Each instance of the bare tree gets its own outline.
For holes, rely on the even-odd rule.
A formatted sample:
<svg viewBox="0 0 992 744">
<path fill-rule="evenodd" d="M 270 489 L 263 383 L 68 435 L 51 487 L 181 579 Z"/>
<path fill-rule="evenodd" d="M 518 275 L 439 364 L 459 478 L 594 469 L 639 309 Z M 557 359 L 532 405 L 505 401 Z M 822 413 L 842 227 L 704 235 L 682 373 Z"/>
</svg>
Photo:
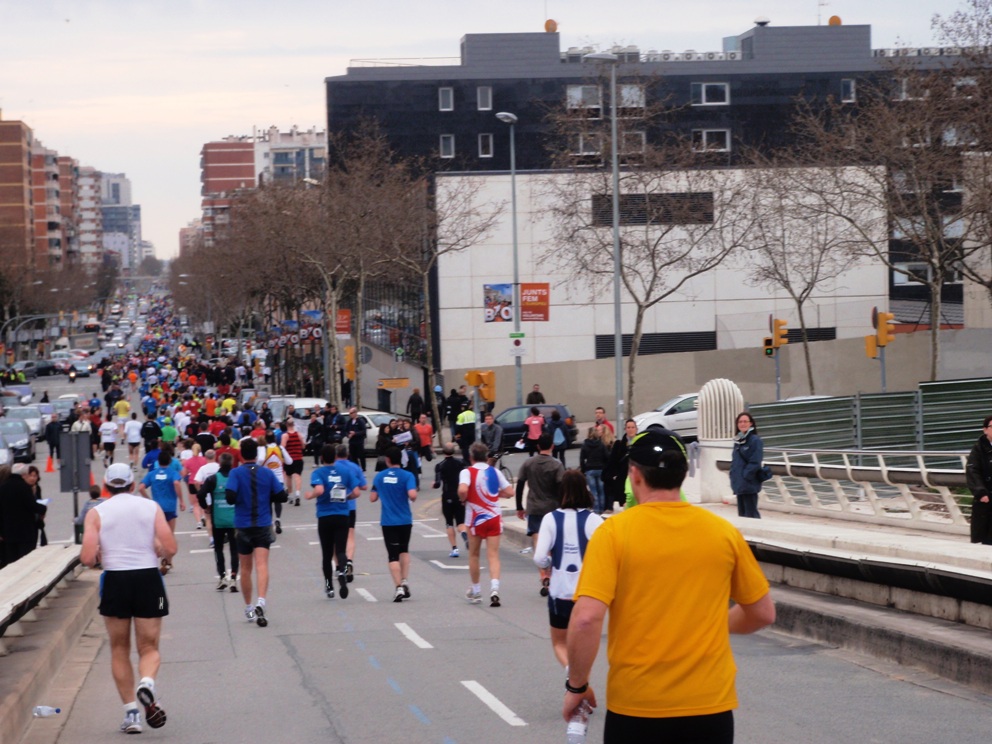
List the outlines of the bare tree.
<svg viewBox="0 0 992 744">
<path fill-rule="evenodd" d="M 810 395 L 816 395 L 814 372 L 811 359 L 805 309 L 808 302 L 817 292 L 824 292 L 844 273 L 851 270 L 860 236 L 847 222 L 817 210 L 815 198 L 811 201 L 808 193 L 815 190 L 822 176 L 819 168 L 792 167 L 787 164 L 766 161 L 745 173 L 755 218 L 744 265 L 749 283 L 785 292 L 795 305 L 800 327 Z"/>
<path fill-rule="evenodd" d="M 823 167 L 820 178 L 804 182 L 809 206 L 820 213 L 844 221 L 860 235 L 863 250 L 895 272 L 929 287 L 931 355 L 930 379 L 936 379 L 939 361 L 942 290 L 946 282 L 971 266 L 973 256 L 988 255 L 992 241 L 987 226 L 987 212 L 992 172 L 988 157 L 968 158 L 968 154 L 981 144 L 983 132 L 976 126 L 974 80 L 961 78 L 952 68 L 920 69 L 909 56 L 898 60 L 878 79 L 857 81 L 857 106 L 835 100 L 799 102 L 794 126 L 800 143 L 794 153 L 802 163 Z M 852 179 L 840 165 L 861 165 L 861 176 Z M 972 186 L 975 199 L 964 199 L 962 181 Z"/>
</svg>

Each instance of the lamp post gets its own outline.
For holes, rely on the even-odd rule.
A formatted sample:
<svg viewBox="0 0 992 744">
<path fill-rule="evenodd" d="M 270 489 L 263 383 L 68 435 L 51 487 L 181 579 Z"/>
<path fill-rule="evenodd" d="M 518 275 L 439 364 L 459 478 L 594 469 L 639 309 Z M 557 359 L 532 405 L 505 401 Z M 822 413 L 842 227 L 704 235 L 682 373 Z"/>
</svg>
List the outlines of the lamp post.
<svg viewBox="0 0 992 744">
<path fill-rule="evenodd" d="M 619 427 L 626 418 L 623 396 L 621 286 L 621 266 L 619 220 L 619 181 L 617 107 L 616 88 L 616 72 L 620 57 L 611 53 L 591 53 L 583 56 L 584 60 L 602 61 L 610 64 L 611 142 L 612 170 L 612 211 L 613 245 L 614 341 L 615 371 L 616 422 Z"/>
<path fill-rule="evenodd" d="M 515 128 L 518 118 L 515 114 L 507 112 L 500 112 L 495 115 L 500 121 L 509 125 L 510 137 L 511 208 L 512 216 L 513 262 L 513 312 L 514 334 L 520 334 L 521 310 L 518 248 L 516 182 L 515 143 Z M 516 405 L 523 405 L 522 360 L 521 354 L 517 352 L 515 359 L 515 383 Z"/>
</svg>

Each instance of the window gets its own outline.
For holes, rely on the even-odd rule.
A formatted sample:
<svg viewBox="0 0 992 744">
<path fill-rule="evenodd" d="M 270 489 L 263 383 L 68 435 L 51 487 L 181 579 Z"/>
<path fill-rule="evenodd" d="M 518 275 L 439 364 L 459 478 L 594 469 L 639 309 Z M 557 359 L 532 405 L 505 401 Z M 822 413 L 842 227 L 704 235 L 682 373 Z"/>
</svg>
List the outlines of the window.
<svg viewBox="0 0 992 744">
<path fill-rule="evenodd" d="M 480 158 L 489 158 L 493 157 L 493 135 L 490 133 L 484 133 L 478 135 L 478 150 Z"/>
<path fill-rule="evenodd" d="M 913 77 L 909 78 L 902 78 L 895 81 L 896 88 L 894 96 L 894 100 L 923 100 L 929 96 L 929 91 L 926 87 L 923 80 L 918 77 Z"/>
<path fill-rule="evenodd" d="M 931 267 L 926 262 L 898 262 L 893 264 L 893 285 L 902 286 L 912 284 L 925 284 L 929 282 L 933 272 Z M 957 284 L 962 283 L 963 277 L 960 271 L 949 268 L 944 282 L 948 284 Z"/>
<path fill-rule="evenodd" d="M 621 194 L 619 199 L 620 221 L 621 225 L 635 225 L 712 224 L 714 220 L 713 192 L 687 192 L 680 193 Z M 612 226 L 612 197 L 609 193 L 592 196 L 592 226 L 603 227 Z"/>
<path fill-rule="evenodd" d="M 590 156 L 599 155 L 601 148 L 601 139 L 600 135 L 592 133 L 580 133 L 573 136 L 571 144 L 572 155 Z"/>
<path fill-rule="evenodd" d="M 477 110 L 484 111 L 492 110 L 492 86 L 479 86 L 477 89 Z"/>
<path fill-rule="evenodd" d="M 441 158 L 453 158 L 455 155 L 455 139 L 453 134 L 442 134 L 440 137 L 439 153 Z"/>
<path fill-rule="evenodd" d="M 978 138 L 973 127 L 968 125 L 962 126 L 949 126 L 945 127 L 942 133 L 942 143 L 946 146 L 951 147 L 960 146 L 973 147 L 978 145 Z"/>
<path fill-rule="evenodd" d="M 730 105 L 729 83 L 691 83 L 691 99 L 692 105 Z"/>
<path fill-rule="evenodd" d="M 569 109 L 585 109 L 589 118 L 597 118 L 601 116 L 602 100 L 601 91 L 599 86 L 591 85 L 567 85 L 567 104 Z"/>
<path fill-rule="evenodd" d="M 624 117 L 638 117 L 644 115 L 645 103 L 646 98 L 644 86 L 640 85 L 626 84 L 622 84 L 618 86 L 618 115 Z"/>
<path fill-rule="evenodd" d="M 722 129 L 700 129 L 692 131 L 692 136 L 693 150 L 698 151 L 725 152 L 730 151 L 730 130 Z"/>
<path fill-rule="evenodd" d="M 635 131 L 631 132 L 624 132 L 621 141 L 621 153 L 626 155 L 635 154 L 643 154 L 646 148 L 646 133 L 642 131 Z"/>
<path fill-rule="evenodd" d="M 454 111 L 453 92 L 453 88 L 449 87 L 442 87 L 438 89 L 439 103 L 439 111 Z"/>
<path fill-rule="evenodd" d="M 852 79 L 841 79 L 841 102 L 848 103 L 856 102 L 856 82 Z"/>
</svg>

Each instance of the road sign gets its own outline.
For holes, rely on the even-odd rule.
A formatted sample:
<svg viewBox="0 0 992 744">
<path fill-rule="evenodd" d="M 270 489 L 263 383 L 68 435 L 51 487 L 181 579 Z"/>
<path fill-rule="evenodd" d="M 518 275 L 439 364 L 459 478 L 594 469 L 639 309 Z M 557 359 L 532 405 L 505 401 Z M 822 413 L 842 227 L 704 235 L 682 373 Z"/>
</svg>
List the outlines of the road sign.
<svg viewBox="0 0 992 744">
<path fill-rule="evenodd" d="M 509 338 L 514 339 L 520 339 L 525 338 L 525 333 L 523 332 L 513 332 L 509 333 Z"/>
<path fill-rule="evenodd" d="M 382 378 L 378 380 L 378 387 L 381 389 L 400 389 L 409 387 L 410 382 L 409 378 Z"/>
<path fill-rule="evenodd" d="M 511 347 L 510 352 L 511 357 L 520 357 L 524 356 L 526 352 L 526 348 L 522 346 L 515 346 Z"/>
</svg>

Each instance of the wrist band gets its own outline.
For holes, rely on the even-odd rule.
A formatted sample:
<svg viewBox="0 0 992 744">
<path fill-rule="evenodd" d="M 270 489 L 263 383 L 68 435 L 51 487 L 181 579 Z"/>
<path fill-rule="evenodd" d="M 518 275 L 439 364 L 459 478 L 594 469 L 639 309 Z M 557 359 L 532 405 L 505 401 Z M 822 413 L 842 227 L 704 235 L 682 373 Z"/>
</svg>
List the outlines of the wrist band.
<svg viewBox="0 0 992 744">
<path fill-rule="evenodd" d="M 567 678 L 565 684 L 566 691 L 570 693 L 577 694 L 582 694 L 586 692 L 588 688 L 588 682 L 580 687 L 575 687 L 571 686 L 570 682 Z"/>
</svg>

